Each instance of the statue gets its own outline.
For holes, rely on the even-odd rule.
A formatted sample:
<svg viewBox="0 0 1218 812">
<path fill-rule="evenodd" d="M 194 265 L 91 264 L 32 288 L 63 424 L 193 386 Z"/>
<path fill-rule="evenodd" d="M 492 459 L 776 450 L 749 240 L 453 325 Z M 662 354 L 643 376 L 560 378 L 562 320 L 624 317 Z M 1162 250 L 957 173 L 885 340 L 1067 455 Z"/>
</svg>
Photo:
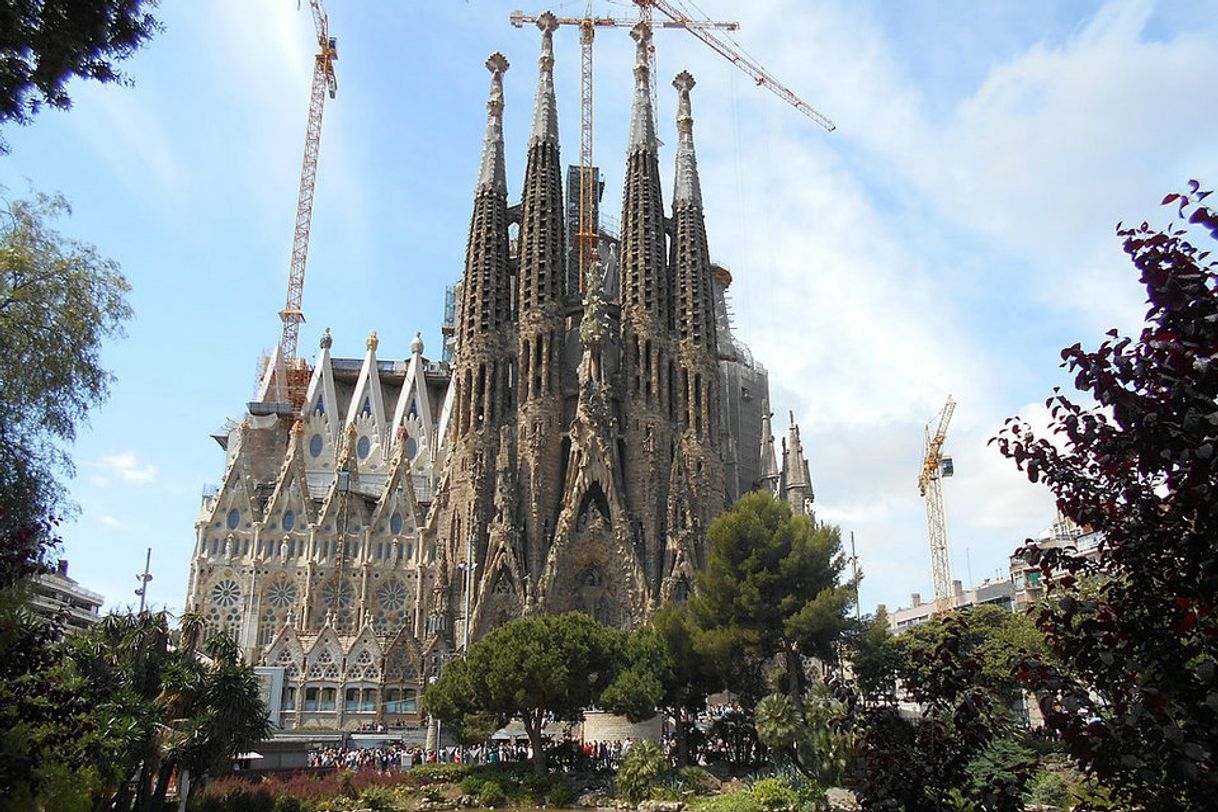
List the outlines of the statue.
<svg viewBox="0 0 1218 812">
<path fill-rule="evenodd" d="M 592 263 L 588 270 L 585 285 L 584 310 L 578 334 L 584 346 L 583 360 L 581 364 L 581 384 L 588 383 L 597 388 L 604 382 L 603 359 L 603 352 L 608 333 L 608 318 L 604 293 L 604 269 L 598 257 Z"/>
</svg>

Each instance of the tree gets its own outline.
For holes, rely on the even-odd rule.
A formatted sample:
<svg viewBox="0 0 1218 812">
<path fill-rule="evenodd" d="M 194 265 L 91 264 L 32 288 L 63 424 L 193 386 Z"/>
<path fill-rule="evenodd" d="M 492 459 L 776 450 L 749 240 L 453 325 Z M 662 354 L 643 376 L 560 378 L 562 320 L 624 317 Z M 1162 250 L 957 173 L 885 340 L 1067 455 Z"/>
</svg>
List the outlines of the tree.
<svg viewBox="0 0 1218 812">
<path fill-rule="evenodd" d="M 1211 808 L 1218 786 L 1218 558 L 1214 553 L 1218 538 L 1218 366 L 1218 267 L 1198 240 L 1218 240 L 1218 213 L 1204 203 L 1209 194 L 1193 180 L 1185 193 L 1167 195 L 1162 204 L 1176 208 L 1179 219 L 1163 231 L 1146 224 L 1116 229 L 1148 295 L 1146 322 L 1137 339 L 1112 330 L 1097 350 L 1088 352 L 1079 343 L 1062 351 L 1063 367 L 1073 374 L 1075 388 L 1093 402 L 1079 402 L 1058 390 L 1045 402 L 1052 416 L 1048 436 L 1040 435 L 1019 418 L 1010 419 L 994 442 L 1033 482 L 1046 482 L 1064 515 L 1102 535 L 1098 560 L 1092 562 L 1072 551 L 1041 550 L 1031 541 L 1024 552 L 1047 581 L 1049 598 L 1036 620 L 1062 664 L 1029 657 L 1021 675 L 1036 694 L 1049 728 L 1059 735 L 1080 765 L 1130 804 L 1146 809 Z"/>
<path fill-rule="evenodd" d="M 895 683 L 902 658 L 900 647 L 894 635 L 889 631 L 886 611 L 882 607 L 874 617 L 868 617 L 847 635 L 846 640 L 852 670 L 862 701 L 870 703 L 886 701 L 895 693 Z"/>
<path fill-rule="evenodd" d="M 1033 656 L 1048 662 L 1052 656 L 1044 636 L 1035 626 L 1031 618 L 996 605 L 983 605 L 967 610 L 964 624 L 948 619 L 952 616 L 938 615 L 892 639 L 897 649 L 896 674 L 906 685 L 923 685 L 931 678 L 926 669 L 938 667 L 934 662 L 916 654 L 920 650 L 931 650 L 948 641 L 962 654 L 976 659 L 979 679 L 1005 707 L 1014 710 L 1022 704 L 1022 688 L 1017 676 L 1023 659 Z"/>
<path fill-rule="evenodd" d="M 161 25 L 147 9 L 156 5 L 158 0 L 92 0 L 88 2 L 49 2 L 45 0 L 0 0 L 0 117 L 0 123 L 28 124 L 44 105 L 67 110 L 72 104 L 65 85 L 74 77 L 110 82 L 128 82 L 127 78 L 116 69 L 115 64 L 130 57 L 161 29 Z M 0 154 L 7 152 L 7 145 L 0 138 Z"/>
<path fill-rule="evenodd" d="M 804 665 L 805 657 L 831 661 L 836 657 L 835 647 L 847 623 L 846 614 L 855 597 L 853 582 L 841 582 L 845 563 L 838 528 L 814 524 L 807 516 L 794 515 L 787 504 L 766 493 L 752 493 L 740 499 L 732 510 L 715 520 L 708 530 L 709 552 L 707 569 L 699 575 L 695 594 L 689 602 L 690 613 L 698 629 L 697 648 L 709 656 L 729 689 L 739 694 L 750 706 L 766 692 L 764 670 L 768 662 L 776 658 L 783 671 L 784 690 L 801 712 L 808 681 Z"/>
<path fill-rule="evenodd" d="M 122 335 L 122 324 L 132 315 L 125 298 L 129 288 L 116 263 L 100 256 L 95 248 L 63 237 L 52 228 L 54 221 L 71 212 L 63 197 L 35 194 L 29 200 L 9 199 L 0 187 L 0 346 L 5 348 L 0 354 L 0 536 L 5 548 L 0 588 L 37 568 L 53 533 L 55 516 L 67 508 L 60 476 L 71 476 L 72 464 L 63 446 L 71 442 L 90 409 L 105 401 L 112 376 L 101 364 L 100 351 L 103 340 Z M 70 4 L 75 8 L 90 4 Z"/>
<path fill-rule="evenodd" d="M 690 735 L 699 712 L 705 708 L 708 695 L 720 687 L 720 683 L 711 670 L 710 665 L 694 646 L 695 631 L 683 606 L 666 603 L 656 614 L 649 625 L 636 630 L 627 640 L 622 669 L 602 694 L 600 703 L 603 708 L 637 722 L 652 718 L 659 711 L 672 718 L 677 746 L 677 767 L 688 766 Z"/>
<path fill-rule="evenodd" d="M 1000 685 L 995 685 L 986 675 L 986 663 L 974 643 L 982 634 L 972 626 L 985 622 L 975 612 L 953 612 L 936 621 L 938 629 L 922 636 L 902 635 L 902 649 L 909 662 L 902 667 L 904 685 L 923 709 L 916 723 L 901 715 L 894 700 L 864 706 L 851 691 L 841 690 L 838 696 L 854 706 L 844 721 L 855 738 L 850 767 L 856 792 L 864 808 L 892 812 L 935 812 L 961 804 L 996 812 L 1017 812 L 1023 809 L 1022 792 L 1035 767 L 1034 761 L 1010 761 L 1003 742 L 1016 737 L 1016 726 Z M 1004 769 L 984 771 L 983 766 L 1001 760 Z M 974 780 L 982 772 L 994 778 L 988 785 Z"/>
<path fill-rule="evenodd" d="M 43 627 L 25 612 L 7 647 L 0 650 L 0 763 L 0 796 L 10 801 L 3 809 L 111 809 L 138 812 L 161 809 L 170 777 L 176 771 L 199 775 L 224 768 L 226 760 L 269 735 L 267 712 L 253 668 L 240 663 L 236 644 L 224 634 L 207 640 L 202 657 L 187 636 L 180 647 L 172 647 L 165 614 L 111 615 L 91 629 L 55 642 L 56 630 Z"/>
<path fill-rule="evenodd" d="M 604 688 L 617 677 L 627 633 L 602 625 L 582 613 L 571 612 L 563 615 L 520 618 L 495 630 L 446 665 L 436 682 L 423 695 L 427 712 L 460 731 L 469 724 L 483 724 L 489 716 L 500 728 L 513 718 L 520 718 L 532 746 L 534 771 L 540 775 L 546 772 L 545 748 L 542 734 L 547 716 L 572 720 L 582 717 L 583 708 L 596 704 Z"/>
</svg>

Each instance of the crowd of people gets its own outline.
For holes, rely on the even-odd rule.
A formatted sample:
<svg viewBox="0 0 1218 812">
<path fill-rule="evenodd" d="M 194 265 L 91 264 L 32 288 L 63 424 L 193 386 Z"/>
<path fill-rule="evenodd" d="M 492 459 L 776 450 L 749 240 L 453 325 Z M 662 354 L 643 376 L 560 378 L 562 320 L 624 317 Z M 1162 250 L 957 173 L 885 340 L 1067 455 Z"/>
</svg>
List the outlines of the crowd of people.
<svg viewBox="0 0 1218 812">
<path fill-rule="evenodd" d="M 387 744 L 370 747 L 333 747 L 310 752 L 308 758 L 309 767 L 394 772 L 429 763 L 454 763 L 487 764 L 525 762 L 532 760 L 533 750 L 527 740 L 505 740 L 490 741 L 473 747 L 443 747 L 432 749 L 417 745 Z M 755 736 L 743 734 L 749 726 L 741 708 L 734 704 L 710 705 L 699 717 L 687 740 L 691 761 L 705 766 L 720 761 L 739 761 L 762 758 Z M 632 740 L 582 741 L 568 736 L 547 741 L 547 761 L 553 769 L 571 772 L 611 772 L 616 770 L 631 747 Z M 677 744 L 672 731 L 668 730 L 662 738 L 664 752 L 675 759 Z"/>
<path fill-rule="evenodd" d="M 533 750 L 529 743 L 501 740 L 470 747 L 445 747 L 430 749 L 415 745 L 388 744 L 372 747 L 331 747 L 309 752 L 307 764 L 312 768 L 332 768 L 356 771 L 371 770 L 385 773 L 402 771 L 425 763 L 454 763 L 487 764 L 525 762 L 532 760 Z M 630 740 L 581 742 L 570 738 L 549 742 L 546 759 L 554 768 L 566 771 L 610 771 L 615 769 L 631 746 Z"/>
</svg>

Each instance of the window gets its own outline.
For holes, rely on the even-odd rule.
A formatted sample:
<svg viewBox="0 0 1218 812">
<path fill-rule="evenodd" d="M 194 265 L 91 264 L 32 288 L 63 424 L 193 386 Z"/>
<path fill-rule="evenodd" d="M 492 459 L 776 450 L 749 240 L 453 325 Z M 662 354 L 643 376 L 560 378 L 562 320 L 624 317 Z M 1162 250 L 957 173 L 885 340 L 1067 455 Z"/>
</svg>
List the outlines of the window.
<svg viewBox="0 0 1218 812">
<path fill-rule="evenodd" d="M 234 531 L 239 526 L 240 520 L 240 511 L 234 508 L 230 510 L 227 516 L 227 528 Z"/>
<path fill-rule="evenodd" d="M 294 710 L 296 706 L 296 688 L 293 686 L 284 686 L 282 693 L 281 710 Z"/>
<path fill-rule="evenodd" d="M 288 510 L 283 514 L 282 524 L 283 530 L 290 531 L 293 529 L 295 522 L 295 515 L 292 510 Z"/>
<path fill-rule="evenodd" d="M 337 688 L 323 688 L 321 692 L 321 698 L 319 710 L 324 711 L 334 711 L 336 707 L 336 694 Z"/>
<path fill-rule="evenodd" d="M 378 693 L 376 689 L 370 688 L 364 688 L 362 692 L 360 711 L 366 713 L 374 713 L 377 709 Z"/>
<path fill-rule="evenodd" d="M 386 700 L 385 705 L 386 713 L 395 714 L 404 714 L 417 712 L 417 692 L 412 689 L 405 689 L 391 688 L 386 690 Z"/>
<path fill-rule="evenodd" d="M 360 689 L 356 688 L 347 688 L 345 692 L 344 703 L 344 711 L 349 712 L 357 711 L 360 709 L 359 702 Z"/>
<path fill-rule="evenodd" d="M 319 709 L 319 689 L 316 687 L 309 687 L 305 689 L 304 711 L 315 711 Z"/>
</svg>

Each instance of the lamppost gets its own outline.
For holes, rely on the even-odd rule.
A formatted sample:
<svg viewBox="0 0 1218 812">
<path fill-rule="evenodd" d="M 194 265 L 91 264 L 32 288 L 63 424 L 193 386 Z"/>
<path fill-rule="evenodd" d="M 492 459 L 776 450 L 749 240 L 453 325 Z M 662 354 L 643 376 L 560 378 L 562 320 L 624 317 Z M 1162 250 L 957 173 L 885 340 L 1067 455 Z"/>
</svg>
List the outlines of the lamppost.
<svg viewBox="0 0 1218 812">
<path fill-rule="evenodd" d="M 147 585 L 154 578 L 150 573 L 150 567 L 151 547 L 147 548 L 145 568 L 142 574 L 137 573 L 136 578 L 140 583 L 140 587 L 133 591 L 140 599 L 139 611 L 142 615 L 146 606 L 146 599 Z"/>
</svg>

